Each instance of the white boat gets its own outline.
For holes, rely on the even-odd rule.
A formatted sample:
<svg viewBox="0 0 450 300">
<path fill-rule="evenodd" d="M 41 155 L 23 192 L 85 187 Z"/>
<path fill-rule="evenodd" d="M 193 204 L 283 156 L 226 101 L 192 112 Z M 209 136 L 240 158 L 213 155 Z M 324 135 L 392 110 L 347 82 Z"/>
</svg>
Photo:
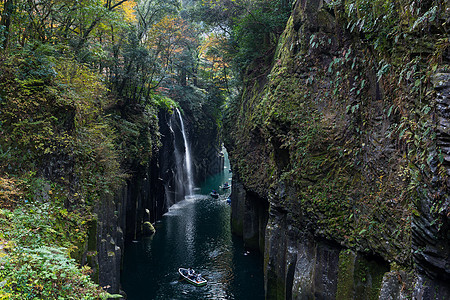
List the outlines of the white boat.
<svg viewBox="0 0 450 300">
<path fill-rule="evenodd" d="M 196 286 L 203 286 L 207 284 L 207 280 L 202 277 L 201 274 L 198 274 L 193 270 L 192 269 L 190 273 L 190 269 L 183 268 L 179 268 L 178 271 L 180 275 L 183 279 Z"/>
</svg>

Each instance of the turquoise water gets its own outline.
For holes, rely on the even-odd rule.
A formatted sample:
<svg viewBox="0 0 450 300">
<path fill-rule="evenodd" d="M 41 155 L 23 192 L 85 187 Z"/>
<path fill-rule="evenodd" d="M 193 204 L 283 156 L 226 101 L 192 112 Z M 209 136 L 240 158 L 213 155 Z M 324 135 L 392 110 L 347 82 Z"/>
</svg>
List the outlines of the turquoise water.
<svg viewBox="0 0 450 300">
<path fill-rule="evenodd" d="M 196 194 L 174 205 L 161 221 L 156 224 L 156 234 L 152 237 L 131 243 L 125 247 L 122 277 L 122 289 L 128 294 L 128 300 L 161 299 L 264 299 L 262 256 L 258 252 L 248 252 L 244 247 L 241 238 L 231 235 L 230 224 L 230 207 L 226 201 L 230 191 L 221 191 L 218 187 L 226 181 L 230 182 L 229 174 L 226 169 L 222 174 L 209 178 L 200 188 L 196 189 Z M 201 287 L 196 287 L 179 279 L 178 267 L 193 268 L 208 280 L 208 285 Z M 216 189 L 221 194 L 218 200 L 208 196 L 211 189 Z"/>
</svg>

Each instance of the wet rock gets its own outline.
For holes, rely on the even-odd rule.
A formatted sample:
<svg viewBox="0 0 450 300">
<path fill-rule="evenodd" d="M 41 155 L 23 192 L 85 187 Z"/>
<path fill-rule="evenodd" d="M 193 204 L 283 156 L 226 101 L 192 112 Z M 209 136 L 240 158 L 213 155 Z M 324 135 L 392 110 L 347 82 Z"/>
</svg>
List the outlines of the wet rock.
<svg viewBox="0 0 450 300">
<path fill-rule="evenodd" d="M 409 289 L 411 286 L 411 281 L 406 272 L 402 271 L 392 271 L 385 274 L 383 278 L 383 281 L 380 292 L 379 299 L 392 300 L 396 300 L 411 299 L 411 293 Z"/>
<path fill-rule="evenodd" d="M 143 223 L 143 232 L 144 236 L 149 236 L 155 233 L 156 231 L 154 227 L 149 221 Z"/>
<path fill-rule="evenodd" d="M 268 202 L 259 197 L 254 193 L 246 191 L 243 187 L 242 183 L 239 183 L 238 174 L 234 174 L 233 178 L 231 198 L 232 213 L 231 218 L 232 231 L 236 234 L 242 236 L 246 247 L 254 249 L 264 250 L 265 229 L 266 229 L 268 210 Z"/>
<path fill-rule="evenodd" d="M 425 299 L 423 300 L 432 299 L 450 299 L 450 289 L 449 285 L 444 282 L 446 281 L 436 280 L 431 280 L 425 276 L 419 274 L 415 280 L 412 295 L 413 299 Z"/>
</svg>

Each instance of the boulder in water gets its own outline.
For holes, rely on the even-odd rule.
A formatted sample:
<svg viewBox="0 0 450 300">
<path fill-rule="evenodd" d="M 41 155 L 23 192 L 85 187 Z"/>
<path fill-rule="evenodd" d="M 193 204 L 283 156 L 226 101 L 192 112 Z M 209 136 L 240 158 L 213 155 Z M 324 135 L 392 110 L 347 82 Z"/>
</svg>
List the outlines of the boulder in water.
<svg viewBox="0 0 450 300">
<path fill-rule="evenodd" d="M 148 221 L 143 223 L 143 232 L 144 236 L 149 236 L 155 233 L 156 231 L 153 225 Z"/>
</svg>

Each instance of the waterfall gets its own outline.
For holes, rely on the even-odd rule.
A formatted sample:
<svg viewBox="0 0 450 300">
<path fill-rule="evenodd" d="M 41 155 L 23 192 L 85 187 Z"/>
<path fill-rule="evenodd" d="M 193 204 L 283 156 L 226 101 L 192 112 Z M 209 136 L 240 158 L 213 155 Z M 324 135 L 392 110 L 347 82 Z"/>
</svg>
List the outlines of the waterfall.
<svg viewBox="0 0 450 300">
<path fill-rule="evenodd" d="M 178 115 L 181 127 L 181 130 L 183 138 L 185 151 L 183 152 L 185 153 L 184 158 L 185 156 L 184 163 L 184 168 L 186 173 L 187 179 L 187 183 L 188 187 L 186 195 L 192 195 L 193 189 L 193 184 L 192 165 L 192 161 L 191 157 L 190 148 L 187 138 L 184 123 L 180 112 L 177 107 L 176 109 L 177 115 Z"/>
<path fill-rule="evenodd" d="M 169 120 L 168 125 L 172 137 L 173 149 L 173 163 L 166 172 L 168 175 L 165 185 L 165 207 L 167 209 L 179 201 L 183 200 L 185 196 L 192 195 L 194 186 L 193 182 L 192 159 L 190 151 L 190 147 L 183 119 L 179 110 L 177 108 L 176 110 Z"/>
</svg>

